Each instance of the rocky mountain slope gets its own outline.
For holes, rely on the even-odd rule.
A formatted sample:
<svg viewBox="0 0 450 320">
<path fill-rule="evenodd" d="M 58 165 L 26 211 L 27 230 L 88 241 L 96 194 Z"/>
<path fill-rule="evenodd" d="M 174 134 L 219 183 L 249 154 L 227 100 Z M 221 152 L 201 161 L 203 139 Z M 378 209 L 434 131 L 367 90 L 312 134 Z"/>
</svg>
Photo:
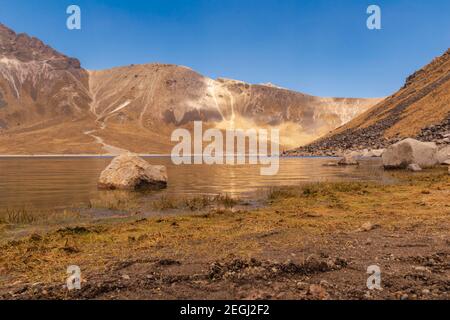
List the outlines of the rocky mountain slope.
<svg viewBox="0 0 450 320">
<path fill-rule="evenodd" d="M 39 40 L 23 34 L 18 35 L 0 24 L 0 153 L 6 154 L 91 153 L 120 153 L 126 150 L 142 153 L 169 153 L 174 144 L 170 140 L 171 131 L 179 127 L 191 128 L 194 120 L 203 120 L 208 127 L 227 128 L 280 128 L 282 147 L 287 148 L 308 143 L 351 120 L 381 100 L 375 99 L 319 98 L 270 85 L 253 85 L 239 81 L 226 79 L 210 79 L 186 67 L 163 64 L 134 65 L 99 71 L 88 71 L 81 68 L 78 60 L 66 57 L 47 46 Z"/>
<path fill-rule="evenodd" d="M 441 56 L 435 59 L 429 64 L 412 75 L 407 79 L 405 85 L 397 92 L 337 130 L 313 143 L 293 151 L 288 154 L 304 154 L 327 155 L 340 154 L 344 150 L 359 150 L 367 148 L 378 149 L 408 137 L 414 137 L 424 141 L 435 141 L 439 144 L 448 143 L 446 136 L 450 131 L 450 48 Z"/>
<path fill-rule="evenodd" d="M 0 128 L 7 129 L 34 123 L 51 118 L 71 118 L 85 115 L 90 101 L 90 95 L 88 87 L 88 73 L 81 68 L 78 60 L 64 56 L 44 44 L 39 40 L 23 34 L 17 34 L 0 24 L 0 72 L 1 76 L 0 87 Z"/>
</svg>

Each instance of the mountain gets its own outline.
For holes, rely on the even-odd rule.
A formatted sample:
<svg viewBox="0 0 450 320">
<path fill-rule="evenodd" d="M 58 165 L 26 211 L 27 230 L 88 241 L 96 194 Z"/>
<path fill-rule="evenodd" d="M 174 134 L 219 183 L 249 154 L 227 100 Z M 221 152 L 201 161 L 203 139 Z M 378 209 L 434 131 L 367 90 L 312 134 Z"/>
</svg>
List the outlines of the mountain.
<svg viewBox="0 0 450 320">
<path fill-rule="evenodd" d="M 142 153 L 169 153 L 175 143 L 170 142 L 171 131 L 180 127 L 191 129 L 194 120 L 202 120 L 207 127 L 228 128 L 280 128 L 282 147 L 287 148 L 308 143 L 344 124 L 376 104 L 381 99 L 322 98 L 292 91 L 269 84 L 253 85 L 241 81 L 226 79 L 210 79 L 186 67 L 166 64 L 133 65 L 98 71 L 89 71 L 81 68 L 79 61 L 59 53 L 35 38 L 16 33 L 0 24 L 0 154 L 34 154 L 119 153 L 125 150 Z"/>
<path fill-rule="evenodd" d="M 407 137 L 413 137 L 423 141 L 434 141 L 438 143 L 446 143 L 445 137 L 450 131 L 450 48 L 443 55 L 435 59 L 429 64 L 408 77 L 404 86 L 397 92 L 343 126 L 315 142 L 290 152 L 288 154 L 302 154 L 329 155 L 342 153 L 343 150 L 359 150 L 367 148 L 380 149 Z"/>
<path fill-rule="evenodd" d="M 17 34 L 0 24 L 0 73 L 2 77 L 0 84 L 0 126 L 5 129 L 38 122 L 44 119 L 62 117 L 74 117 L 86 114 L 86 107 L 90 101 L 90 96 L 88 86 L 88 73 L 81 68 L 78 60 L 64 56 L 44 44 L 38 39 L 29 37 L 24 34 Z"/>
</svg>

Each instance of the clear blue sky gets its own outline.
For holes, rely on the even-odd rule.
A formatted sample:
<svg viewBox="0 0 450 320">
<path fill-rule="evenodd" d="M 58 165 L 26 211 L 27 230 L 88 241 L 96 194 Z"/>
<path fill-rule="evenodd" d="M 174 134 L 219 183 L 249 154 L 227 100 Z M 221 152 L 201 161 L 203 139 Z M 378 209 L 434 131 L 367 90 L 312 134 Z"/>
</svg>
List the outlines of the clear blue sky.
<svg viewBox="0 0 450 320">
<path fill-rule="evenodd" d="M 254 83 L 270 82 L 288 88 L 320 96 L 380 97 L 394 93 L 404 82 L 406 76 L 444 52 L 450 45 L 450 0 L 198 0 L 25 0 L 0 0 L 0 21 L 16 31 L 36 36 L 65 54 L 77 57 L 87 69 L 100 69 L 129 64 L 160 62 L 184 65 L 210 77 L 227 77 Z M 78 4 L 82 11 L 82 31 L 70 31 L 66 29 L 66 7 L 71 4 Z M 382 10 L 382 30 L 372 32 L 366 28 L 366 10 L 369 4 L 378 4 Z"/>
</svg>

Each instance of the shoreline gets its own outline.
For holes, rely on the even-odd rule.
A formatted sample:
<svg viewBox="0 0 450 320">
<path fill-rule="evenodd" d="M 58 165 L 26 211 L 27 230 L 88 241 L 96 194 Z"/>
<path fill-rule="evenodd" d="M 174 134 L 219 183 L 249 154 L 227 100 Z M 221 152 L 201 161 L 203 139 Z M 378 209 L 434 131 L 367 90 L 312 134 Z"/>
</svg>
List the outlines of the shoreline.
<svg viewBox="0 0 450 320">
<path fill-rule="evenodd" d="M 119 156 L 115 154 L 48 154 L 36 155 L 30 154 L 26 155 L 18 154 L 17 155 L 13 154 L 4 155 L 0 154 L 0 159 L 15 158 L 113 158 Z M 299 158 L 326 159 L 339 158 L 338 156 L 304 155 L 280 155 L 279 158 L 287 159 L 292 158 Z M 172 156 L 169 154 L 136 154 L 137 156 L 145 158 L 169 158 Z M 257 157 L 257 155 L 245 155 L 245 157 Z M 191 157 L 195 157 L 195 155 L 191 155 Z M 233 155 L 238 157 L 238 154 Z M 228 155 L 224 155 L 225 158 Z"/>
<path fill-rule="evenodd" d="M 0 154 L 0 159 L 3 158 L 113 158 L 119 155 L 113 154 L 37 154 L 39 155 L 31 154 L 10 154 L 6 155 L 4 154 Z M 137 154 L 138 156 L 143 157 L 170 157 L 170 154 Z"/>
</svg>

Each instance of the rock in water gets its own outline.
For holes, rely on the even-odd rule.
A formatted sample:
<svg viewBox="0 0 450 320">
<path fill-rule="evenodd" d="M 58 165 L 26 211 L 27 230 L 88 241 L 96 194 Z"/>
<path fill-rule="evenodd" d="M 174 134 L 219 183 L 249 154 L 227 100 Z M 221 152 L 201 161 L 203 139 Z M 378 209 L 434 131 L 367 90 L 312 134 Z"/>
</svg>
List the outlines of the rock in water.
<svg viewBox="0 0 450 320">
<path fill-rule="evenodd" d="M 382 158 L 384 167 L 387 169 L 406 169 L 411 164 L 416 164 L 422 168 L 427 168 L 432 167 L 438 164 L 437 153 L 438 149 L 435 143 L 425 142 L 421 142 L 414 139 L 408 138 L 397 143 L 389 147 L 383 154 Z"/>
<path fill-rule="evenodd" d="M 447 161 L 450 161 L 450 146 L 446 146 L 438 151 L 437 156 L 438 160 L 440 164 L 446 164 Z"/>
<path fill-rule="evenodd" d="M 382 157 L 382 156 L 385 151 L 385 149 L 377 149 L 373 150 L 370 150 L 367 155 L 367 157 Z"/>
<path fill-rule="evenodd" d="M 343 166 L 350 165 L 357 165 L 359 164 L 357 160 L 358 157 L 360 157 L 360 154 L 356 152 L 352 152 L 348 154 L 345 154 L 342 159 L 338 162 L 338 164 Z"/>
<path fill-rule="evenodd" d="M 330 167 L 334 167 L 338 166 L 338 162 L 329 162 L 324 164 L 323 165 L 323 166 Z"/>
<path fill-rule="evenodd" d="M 123 154 L 113 159 L 110 165 L 102 172 L 97 186 L 101 189 L 107 189 L 114 190 L 118 189 L 125 190 L 152 189 L 159 189 L 167 187 L 167 172 L 165 166 L 157 166 L 151 165 L 143 159 L 135 155 L 129 154 Z"/>
<path fill-rule="evenodd" d="M 410 171 L 414 172 L 418 172 L 422 171 L 422 169 L 419 165 L 415 164 L 412 164 L 408 165 L 407 169 Z"/>
</svg>

